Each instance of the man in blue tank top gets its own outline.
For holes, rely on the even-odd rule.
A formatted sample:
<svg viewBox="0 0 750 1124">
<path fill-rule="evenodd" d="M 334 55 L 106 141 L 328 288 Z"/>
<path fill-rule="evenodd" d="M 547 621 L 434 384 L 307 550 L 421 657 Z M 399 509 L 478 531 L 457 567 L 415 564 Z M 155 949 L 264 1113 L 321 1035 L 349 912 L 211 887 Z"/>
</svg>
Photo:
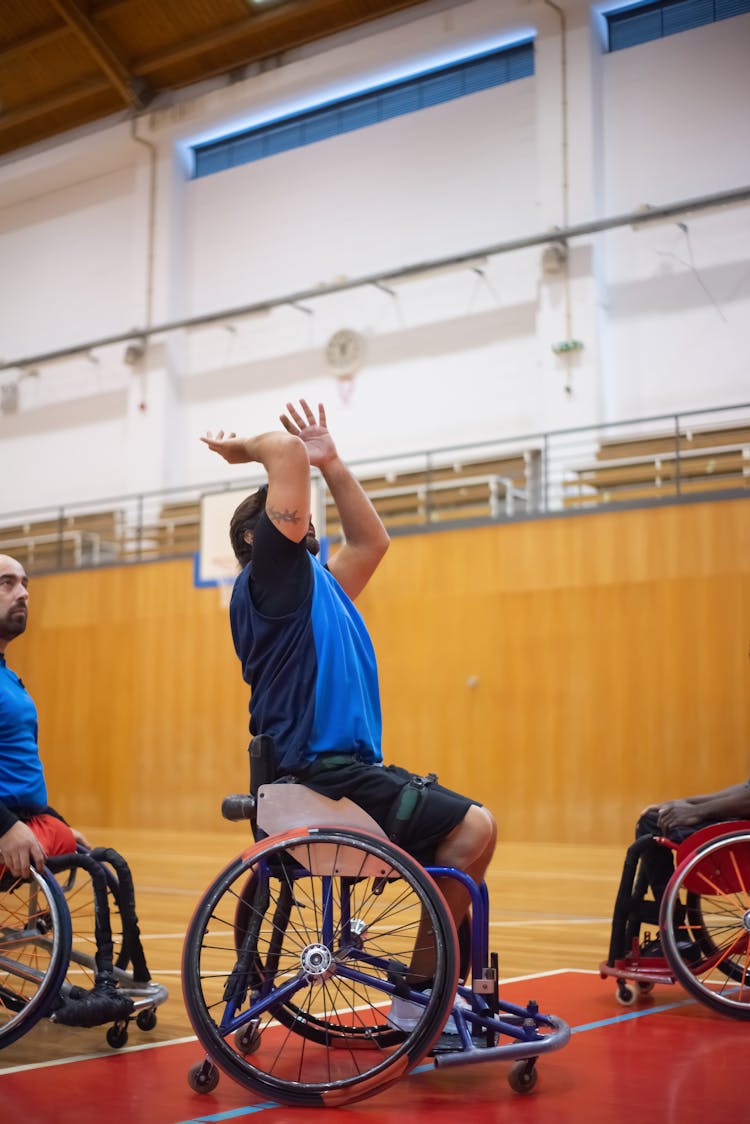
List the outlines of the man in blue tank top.
<svg viewBox="0 0 750 1124">
<path fill-rule="evenodd" d="M 47 854 L 63 854 L 75 851 L 79 842 L 86 846 L 85 838 L 68 826 L 48 804 L 46 783 L 38 746 L 37 708 L 20 678 L 6 665 L 5 652 L 8 644 L 25 631 L 28 617 L 28 580 L 22 565 L 12 557 L 0 554 L 0 871 L 5 867 L 16 877 L 28 877 L 31 865 L 41 871 Z"/>
<path fill-rule="evenodd" d="M 49 856 L 73 856 L 80 850 L 75 863 L 91 874 L 101 862 L 116 866 L 122 896 L 118 902 L 123 928 L 130 942 L 131 963 L 140 973 L 139 987 L 148 990 L 150 976 L 142 953 L 130 873 L 123 859 L 110 849 L 91 849 L 83 834 L 72 828 L 48 803 L 46 782 L 38 744 L 37 709 L 21 678 L 6 665 L 5 653 L 8 644 L 24 632 L 28 621 L 28 578 L 19 560 L 0 554 L 0 877 L 5 882 L 30 878 L 32 868 L 41 873 Z M 105 869 L 100 870 L 103 893 L 97 900 L 95 933 L 91 934 L 97 947 L 95 978 L 93 988 L 64 987 L 55 1005 L 54 1019 L 64 1025 L 88 1027 L 128 1019 L 135 1009 L 131 995 L 117 987 L 112 960 L 113 956 Z M 126 923 L 123 905 L 128 907 Z"/>
<path fill-rule="evenodd" d="M 250 733 L 271 735 L 275 741 L 278 773 L 298 777 L 308 786 L 333 799 L 346 797 L 363 807 L 386 832 L 423 864 L 458 867 L 481 883 L 494 850 L 497 829 L 488 809 L 428 779 L 420 794 L 418 812 L 394 834 L 392 818 L 405 786 L 424 779 L 382 761 L 380 699 L 375 655 L 367 629 L 354 603 L 388 549 L 389 539 L 377 513 L 355 477 L 339 457 L 320 404 L 317 417 L 304 399 L 297 410 L 291 403 L 281 418 L 283 429 L 245 438 L 229 433 L 208 434 L 201 440 L 231 464 L 260 463 L 266 469 L 268 484 L 239 504 L 230 523 L 230 538 L 240 569 L 229 604 L 232 635 L 244 678 L 251 688 Z M 319 546 L 311 520 L 311 466 L 320 470 L 338 510 L 344 541 L 325 567 L 317 559 Z M 465 914 L 469 895 L 452 878 L 440 886 L 458 924 Z"/>
</svg>

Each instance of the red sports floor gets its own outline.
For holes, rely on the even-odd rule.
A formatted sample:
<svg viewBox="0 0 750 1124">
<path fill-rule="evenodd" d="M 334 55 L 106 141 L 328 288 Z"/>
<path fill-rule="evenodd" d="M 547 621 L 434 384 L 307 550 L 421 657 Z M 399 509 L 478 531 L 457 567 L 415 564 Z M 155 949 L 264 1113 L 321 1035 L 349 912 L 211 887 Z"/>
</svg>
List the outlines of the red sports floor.
<svg viewBox="0 0 750 1124">
<path fill-rule="evenodd" d="M 301 1124 L 332 1117 L 344 1124 L 353 1121 L 402 1124 L 405 1118 L 418 1124 L 453 1124 L 463 1114 L 473 1124 L 498 1121 L 522 1124 L 625 1124 L 652 1121 L 662 1124 L 740 1124 L 750 1120 L 750 1094 L 746 1067 L 750 1061 L 750 1025 L 712 1013 L 676 986 L 657 987 L 649 1000 L 627 1010 L 616 1003 L 613 980 L 603 981 L 596 973 L 566 971 L 503 984 L 502 997 L 521 1004 L 534 997 L 542 1009 L 564 1018 L 574 1031 L 568 1046 L 539 1060 L 539 1081 L 532 1095 L 520 1096 L 511 1091 L 506 1078 L 508 1066 L 498 1062 L 435 1070 L 429 1061 L 408 1077 L 377 1096 L 340 1109 L 291 1108 L 263 1102 L 224 1076 L 212 1095 L 192 1093 L 186 1079 L 188 1067 L 203 1056 L 196 1040 L 138 1046 L 105 1057 L 79 1058 L 0 1072 L 0 1122 L 12 1124 L 193 1124 L 242 1121 L 251 1115 L 271 1124 L 292 1120 Z"/>
</svg>

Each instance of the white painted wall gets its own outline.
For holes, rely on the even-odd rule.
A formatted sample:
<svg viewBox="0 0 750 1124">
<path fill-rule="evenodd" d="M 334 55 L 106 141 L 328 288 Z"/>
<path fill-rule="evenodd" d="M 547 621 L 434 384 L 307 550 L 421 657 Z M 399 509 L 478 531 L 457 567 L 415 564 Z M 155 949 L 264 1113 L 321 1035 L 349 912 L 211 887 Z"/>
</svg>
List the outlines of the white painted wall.
<svg viewBox="0 0 750 1124">
<path fill-rule="evenodd" d="M 537 232 L 750 184 L 750 15 L 609 55 L 601 53 L 599 17 L 581 0 L 566 0 L 566 83 L 558 14 L 540 0 L 471 0 L 451 6 L 443 1 L 291 56 L 286 64 L 229 85 L 203 88 L 130 124 L 118 122 L 0 162 L 0 359 L 6 363 L 154 325 L 277 298 L 352 278 L 473 251 Z M 750 400 L 744 327 L 750 320 L 750 227 L 747 205 L 635 230 L 627 227 L 570 243 L 569 282 L 542 274 L 540 247 L 490 257 L 480 274 L 467 270 L 397 286 L 394 297 L 372 286 L 304 300 L 305 311 L 285 305 L 268 314 L 155 337 L 141 366 L 128 367 L 122 344 L 94 347 L 92 354 L 0 372 L 0 383 L 18 382 L 20 409 L 0 416 L 2 512 L 224 479 L 228 474 L 196 439 L 205 428 L 267 429 L 290 396 L 324 399 L 344 456 L 359 458 Z M 222 127 L 260 120 L 408 68 L 533 28 L 536 33 L 536 76 L 194 182 L 186 176 L 185 145 Z M 343 325 L 367 334 L 367 357 L 345 406 L 323 357 L 326 338 Z M 566 363 L 550 347 L 570 334 L 585 347 Z M 567 148 L 564 143 L 562 90 L 567 93 Z M 150 170 L 156 169 L 153 213 Z"/>
</svg>

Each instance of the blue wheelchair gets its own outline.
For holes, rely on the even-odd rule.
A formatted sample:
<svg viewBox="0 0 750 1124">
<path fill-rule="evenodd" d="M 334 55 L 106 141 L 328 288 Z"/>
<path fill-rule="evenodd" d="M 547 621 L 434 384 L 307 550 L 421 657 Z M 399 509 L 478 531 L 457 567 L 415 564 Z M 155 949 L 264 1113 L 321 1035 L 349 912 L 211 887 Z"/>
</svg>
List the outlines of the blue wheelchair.
<svg viewBox="0 0 750 1124">
<path fill-rule="evenodd" d="M 191 1023 L 207 1055 L 190 1069 L 189 1084 L 198 1093 L 215 1089 L 220 1070 L 261 1097 L 289 1105 L 337 1107 L 379 1093 L 431 1055 L 437 1067 L 484 1061 L 511 1061 L 508 1079 L 513 1091 L 527 1094 L 536 1086 L 538 1056 L 563 1047 L 571 1034 L 565 1021 L 541 1011 L 533 999 L 524 1008 L 499 999 L 497 955 L 488 953 L 488 891 L 456 868 L 422 867 L 397 845 L 356 805 L 345 799 L 332 801 L 297 783 L 258 783 L 251 764 L 251 794 L 225 798 L 223 812 L 227 819 L 250 819 L 257 842 L 222 870 L 200 900 L 187 932 L 183 955 L 183 994 Z M 459 879 L 471 897 L 470 920 L 458 932 L 434 879 Z M 410 963 L 419 941 L 419 955 L 435 965 L 431 990 L 419 991 L 410 975 Z M 390 1012 L 395 999 L 407 1001 L 414 1013 L 407 1029 Z"/>
</svg>

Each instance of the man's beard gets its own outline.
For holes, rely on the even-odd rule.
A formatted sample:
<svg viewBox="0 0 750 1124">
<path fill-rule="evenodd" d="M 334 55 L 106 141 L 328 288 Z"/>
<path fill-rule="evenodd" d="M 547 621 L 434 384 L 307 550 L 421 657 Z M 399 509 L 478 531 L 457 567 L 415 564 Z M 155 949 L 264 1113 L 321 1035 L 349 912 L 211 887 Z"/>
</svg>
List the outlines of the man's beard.
<svg viewBox="0 0 750 1124">
<path fill-rule="evenodd" d="M 318 556 L 320 549 L 320 544 L 314 533 L 309 532 L 306 538 L 306 547 L 309 553 L 310 553 L 314 556 Z"/>
<path fill-rule="evenodd" d="M 27 625 L 27 613 L 19 610 L 11 610 L 5 618 L 0 623 L 0 639 L 7 641 L 11 640 L 22 634 L 25 630 Z"/>
</svg>

